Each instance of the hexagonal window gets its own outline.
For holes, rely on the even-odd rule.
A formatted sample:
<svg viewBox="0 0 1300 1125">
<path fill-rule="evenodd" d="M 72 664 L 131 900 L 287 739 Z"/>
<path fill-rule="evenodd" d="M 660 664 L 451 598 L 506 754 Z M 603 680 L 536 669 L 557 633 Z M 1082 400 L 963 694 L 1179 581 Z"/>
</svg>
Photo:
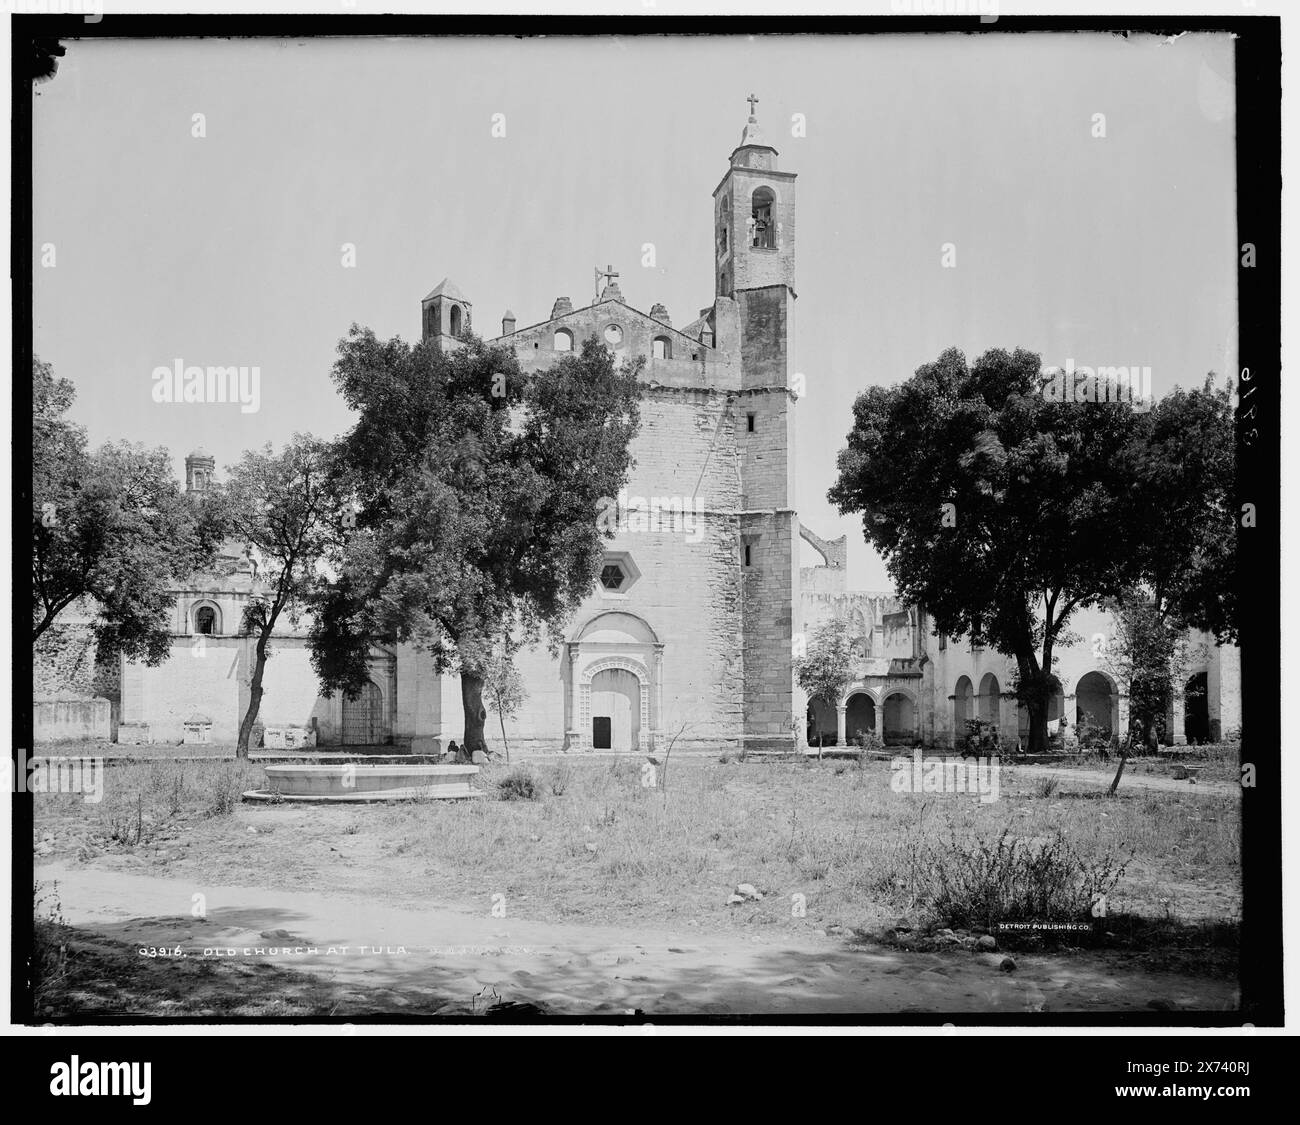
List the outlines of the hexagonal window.
<svg viewBox="0 0 1300 1125">
<path fill-rule="evenodd" d="M 602 596 L 617 599 L 626 597 L 629 590 L 641 577 L 641 573 L 628 551 L 611 551 L 606 553 L 599 570 L 597 589 Z"/>
</svg>

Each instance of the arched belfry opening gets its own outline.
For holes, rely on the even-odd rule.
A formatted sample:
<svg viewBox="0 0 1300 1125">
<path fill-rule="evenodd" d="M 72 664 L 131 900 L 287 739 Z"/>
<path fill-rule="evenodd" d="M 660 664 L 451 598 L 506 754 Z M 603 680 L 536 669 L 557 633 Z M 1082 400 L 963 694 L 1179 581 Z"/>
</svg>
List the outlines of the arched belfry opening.
<svg viewBox="0 0 1300 1125">
<path fill-rule="evenodd" d="M 774 192 L 768 187 L 758 187 L 751 196 L 751 247 L 761 249 L 776 249 L 776 202 Z"/>
</svg>

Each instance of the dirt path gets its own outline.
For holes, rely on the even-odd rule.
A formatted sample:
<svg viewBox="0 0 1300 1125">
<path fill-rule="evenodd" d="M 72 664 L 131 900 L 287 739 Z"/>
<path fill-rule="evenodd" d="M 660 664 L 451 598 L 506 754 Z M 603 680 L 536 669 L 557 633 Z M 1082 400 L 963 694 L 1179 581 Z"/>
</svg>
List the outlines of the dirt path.
<svg viewBox="0 0 1300 1125">
<path fill-rule="evenodd" d="M 1195 795 L 1199 793 L 1220 796 L 1230 796 L 1239 791 L 1239 787 L 1228 782 L 1211 780 L 1198 780 L 1194 785 L 1185 779 L 1180 781 L 1170 777 L 1149 775 L 1126 769 L 1120 784 L 1120 793 L 1127 788 L 1141 788 Z M 1063 784 L 1074 781 L 1093 786 L 1109 787 L 1114 778 L 1114 770 L 1090 770 L 1071 767 L 1060 768 L 1046 765 L 1017 765 L 1011 762 L 1003 762 L 1004 769 L 1036 777 L 1057 776 Z"/>
<path fill-rule="evenodd" d="M 808 934 L 773 938 L 648 929 L 551 924 L 430 903 L 416 910 L 395 906 L 379 898 L 215 885 L 129 873 L 100 866 L 53 863 L 38 867 L 35 877 L 45 885 L 55 882 L 67 923 L 139 947 L 180 947 L 189 958 L 220 948 L 222 960 L 267 963 L 316 975 L 339 986 L 371 988 L 387 997 L 377 1011 L 399 1010 L 416 995 L 462 1007 L 486 991 L 505 1001 L 544 1003 L 550 1011 L 572 1014 L 758 1014 L 771 1016 L 828 1013 L 970 1012 L 1019 1013 L 1161 1009 L 1231 1010 L 1237 1002 L 1232 982 L 1134 970 L 1100 954 L 1018 957 L 1015 972 L 999 971 L 994 954 L 901 952 Z M 194 894 L 205 895 L 206 918 L 191 917 Z"/>
</svg>

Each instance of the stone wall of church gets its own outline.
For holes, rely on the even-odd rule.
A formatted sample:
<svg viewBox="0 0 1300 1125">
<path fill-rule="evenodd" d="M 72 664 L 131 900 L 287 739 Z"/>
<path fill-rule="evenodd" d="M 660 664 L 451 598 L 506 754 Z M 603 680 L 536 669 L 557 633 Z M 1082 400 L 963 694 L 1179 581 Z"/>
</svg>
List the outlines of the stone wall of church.
<svg viewBox="0 0 1300 1125">
<path fill-rule="evenodd" d="M 94 695 L 96 646 L 90 622 L 73 620 L 67 623 L 56 622 L 48 627 L 34 646 L 34 695 L 35 699 L 86 698 Z"/>
<path fill-rule="evenodd" d="M 68 607 L 60 620 L 49 626 L 33 647 L 33 738 L 40 743 L 69 740 L 108 740 L 114 735 L 114 706 L 106 687 L 102 666 L 97 663 L 97 648 L 92 629 L 92 607 L 83 602 Z"/>
<path fill-rule="evenodd" d="M 151 743 L 182 743 L 186 721 L 197 715 L 209 718 L 211 743 L 235 744 L 241 720 L 249 705 L 255 641 L 249 636 L 181 636 L 174 638 L 169 659 L 157 667 L 128 662 L 122 666 L 121 722 L 147 727 L 142 733 Z M 342 739 L 342 697 L 323 698 L 305 637 L 276 635 L 265 668 L 257 726 L 299 726 L 316 728 L 319 745 L 338 744 Z M 379 653 L 371 661 L 372 676 L 390 707 L 390 725 L 394 716 L 396 683 L 390 659 Z"/>
<path fill-rule="evenodd" d="M 796 720 L 796 693 L 793 670 L 793 635 L 801 628 L 799 612 L 797 551 L 798 531 L 797 518 L 789 511 L 766 513 L 748 512 L 741 517 L 742 546 L 748 549 L 748 565 L 742 565 L 745 688 L 744 697 L 746 747 L 752 749 L 789 749 L 803 723 Z"/>
<path fill-rule="evenodd" d="M 651 719 L 674 733 L 685 724 L 679 745 L 738 743 L 743 731 L 744 662 L 739 526 L 735 513 L 741 497 L 735 396 L 716 391 L 650 387 L 642 398 L 642 428 L 633 448 L 635 468 L 630 472 L 626 500 L 641 507 L 642 519 L 652 498 L 698 500 L 702 510 L 697 524 L 651 525 L 628 511 L 626 524 L 606 546 L 612 557 L 626 554 L 634 574 L 624 591 L 597 590 L 584 602 L 565 636 L 575 641 L 586 625 L 601 613 L 628 613 L 644 621 L 662 645 L 662 711 Z M 513 745 L 558 749 L 574 721 L 572 669 L 565 651 L 555 660 L 540 645 L 517 660 L 530 694 L 518 717 L 505 728 Z M 464 731 L 459 709 L 444 724 L 458 740 Z M 500 740 L 496 717 L 490 716 L 488 740 Z"/>
</svg>

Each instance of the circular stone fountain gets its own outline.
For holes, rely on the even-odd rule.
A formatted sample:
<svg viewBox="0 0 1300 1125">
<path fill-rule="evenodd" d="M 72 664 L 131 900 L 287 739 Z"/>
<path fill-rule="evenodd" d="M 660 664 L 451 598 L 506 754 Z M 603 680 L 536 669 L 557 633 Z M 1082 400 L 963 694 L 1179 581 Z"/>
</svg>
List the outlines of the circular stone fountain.
<svg viewBox="0 0 1300 1125">
<path fill-rule="evenodd" d="M 472 765 L 339 763 L 335 764 L 277 764 L 264 766 L 269 788 L 245 792 L 244 798 L 252 801 L 363 802 L 405 800 L 474 798 L 482 795 L 469 783 L 480 767 Z"/>
</svg>

